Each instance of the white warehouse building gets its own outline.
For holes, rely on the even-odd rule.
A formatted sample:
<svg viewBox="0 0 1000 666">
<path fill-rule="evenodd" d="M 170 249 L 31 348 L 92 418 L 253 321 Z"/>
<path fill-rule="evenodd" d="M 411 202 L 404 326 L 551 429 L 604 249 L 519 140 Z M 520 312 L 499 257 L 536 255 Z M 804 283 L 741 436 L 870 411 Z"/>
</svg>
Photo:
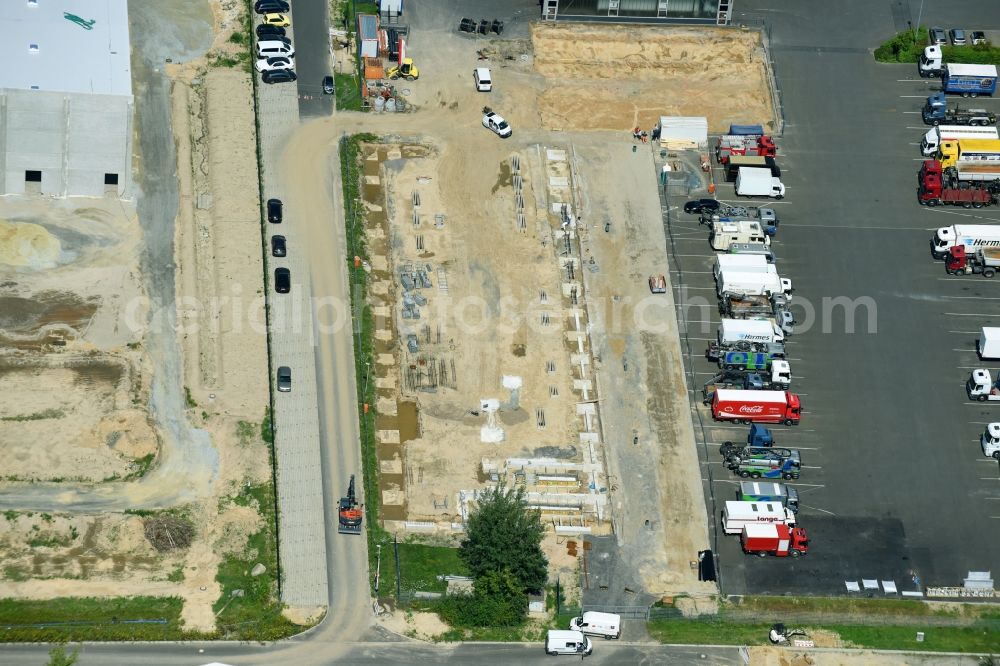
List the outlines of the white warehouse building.
<svg viewBox="0 0 1000 666">
<path fill-rule="evenodd" d="M 127 0 L 5 0 L 3 6 L 8 61 L 0 71 L 0 194 L 42 194 L 56 196 L 132 196 L 132 143 L 134 102 L 132 94 Z"/>
</svg>

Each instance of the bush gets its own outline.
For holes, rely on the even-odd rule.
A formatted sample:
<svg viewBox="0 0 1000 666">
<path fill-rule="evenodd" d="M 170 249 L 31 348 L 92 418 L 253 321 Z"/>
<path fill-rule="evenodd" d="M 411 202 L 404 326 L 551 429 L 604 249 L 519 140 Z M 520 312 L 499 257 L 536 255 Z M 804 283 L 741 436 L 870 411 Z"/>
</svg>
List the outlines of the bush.
<svg viewBox="0 0 1000 666">
<path fill-rule="evenodd" d="M 928 44 L 928 29 L 922 26 L 915 35 L 909 30 L 899 33 L 875 49 L 874 56 L 876 61 L 887 63 L 916 63 Z M 1000 49 L 993 46 L 988 40 L 986 43 L 977 45 L 957 46 L 946 45 L 942 46 L 943 62 L 948 63 L 987 64 L 1000 65 Z"/>
<path fill-rule="evenodd" d="M 521 625 L 527 614 L 527 598 L 521 589 L 515 576 L 508 570 L 487 572 L 476 580 L 473 594 L 448 597 L 439 604 L 438 611 L 442 619 L 454 627 L 463 628 L 494 626 L 507 627 Z"/>
</svg>

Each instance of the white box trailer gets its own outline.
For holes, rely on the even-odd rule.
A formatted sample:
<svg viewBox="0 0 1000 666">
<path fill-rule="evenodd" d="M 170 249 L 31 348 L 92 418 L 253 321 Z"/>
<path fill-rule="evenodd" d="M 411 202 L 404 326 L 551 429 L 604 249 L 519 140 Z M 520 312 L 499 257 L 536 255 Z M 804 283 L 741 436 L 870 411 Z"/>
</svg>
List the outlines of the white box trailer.
<svg viewBox="0 0 1000 666">
<path fill-rule="evenodd" d="M 776 268 L 773 264 L 769 264 L 765 256 L 761 254 L 724 254 L 716 256 L 713 267 L 714 279 L 719 280 L 722 273 L 729 272 L 762 273 L 776 272 Z"/>
<path fill-rule="evenodd" d="M 992 247 L 1000 247 L 1000 225 L 954 225 L 949 227 L 943 227 L 938 229 L 931 241 L 931 249 L 933 257 L 940 259 L 948 255 L 951 247 L 964 245 L 969 253 L 977 249 Z"/>
<path fill-rule="evenodd" d="M 790 280 L 779 276 L 776 271 L 762 272 L 737 272 L 728 270 L 723 272 L 717 282 L 717 293 L 720 297 L 725 293 L 732 294 L 761 295 L 772 296 L 778 294 L 784 294 L 787 300 L 791 300 L 792 285 Z"/>
<path fill-rule="evenodd" d="M 981 334 L 978 344 L 978 350 L 979 356 L 983 359 L 1000 359 L 1000 328 L 994 327 L 982 327 Z"/>
<path fill-rule="evenodd" d="M 785 187 L 778 178 L 773 176 L 770 169 L 754 167 L 740 167 L 737 174 L 736 183 L 736 194 L 745 197 L 761 196 L 772 197 L 776 199 L 782 199 L 785 193 Z"/>
<path fill-rule="evenodd" d="M 923 155 L 928 156 L 935 154 L 943 141 L 951 141 L 965 139 L 1000 139 L 1000 134 L 996 127 L 979 127 L 971 126 L 941 125 L 928 130 L 921 142 L 921 150 Z"/>
<path fill-rule="evenodd" d="M 770 320 L 751 319 L 747 320 L 737 319 L 725 319 L 720 320 L 720 324 L 717 334 L 717 340 L 722 345 L 734 345 L 741 342 L 768 343 L 780 342 L 784 341 L 784 332 Z"/>
<path fill-rule="evenodd" d="M 747 220 L 735 221 L 721 220 L 712 222 L 710 242 L 713 249 L 717 250 L 728 251 L 733 244 L 748 244 L 752 243 L 770 246 L 770 237 L 766 235 L 759 222 Z"/>
<path fill-rule="evenodd" d="M 796 524 L 795 514 L 780 502 L 760 502 L 726 501 L 724 510 L 722 514 L 722 523 L 726 534 L 737 534 L 742 532 L 745 525 L 763 523 L 777 523 L 792 526 Z"/>
</svg>

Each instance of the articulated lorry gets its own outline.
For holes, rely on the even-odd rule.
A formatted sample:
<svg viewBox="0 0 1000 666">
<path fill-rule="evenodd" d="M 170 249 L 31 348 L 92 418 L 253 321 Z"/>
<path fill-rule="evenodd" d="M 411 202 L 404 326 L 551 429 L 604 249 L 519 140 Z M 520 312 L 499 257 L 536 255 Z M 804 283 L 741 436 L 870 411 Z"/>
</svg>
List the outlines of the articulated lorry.
<svg viewBox="0 0 1000 666">
<path fill-rule="evenodd" d="M 952 226 L 939 228 L 931 240 L 931 248 L 932 256 L 937 259 L 942 259 L 948 256 L 951 248 L 960 245 L 965 246 L 967 251 L 983 248 L 1000 247 L 1000 225 L 954 225 Z"/>
<path fill-rule="evenodd" d="M 941 141 L 937 153 L 937 158 L 943 169 L 963 165 L 972 166 L 984 163 L 996 166 L 1000 163 L 1000 139 L 992 138 L 969 138 L 967 139 L 945 140 Z"/>
<path fill-rule="evenodd" d="M 980 368 L 972 370 L 969 378 L 966 383 L 966 388 L 969 399 L 982 402 L 989 401 L 1000 401 L 1000 373 L 998 373 L 996 382 L 992 379 L 992 374 L 989 370 Z"/>
<path fill-rule="evenodd" d="M 996 114 L 985 109 L 963 109 L 959 107 L 950 110 L 947 105 L 947 98 L 943 92 L 938 92 L 928 97 L 922 111 L 922 118 L 925 124 L 936 125 L 967 126 L 985 126 L 995 125 L 997 120 Z"/>
<path fill-rule="evenodd" d="M 948 64 L 943 66 L 942 79 L 942 91 L 951 94 L 960 94 L 964 97 L 976 97 L 980 95 L 991 95 L 996 91 L 997 81 L 997 67 L 993 65 L 965 64 Z"/>
<path fill-rule="evenodd" d="M 959 125 L 937 125 L 926 132 L 921 142 L 921 151 L 923 155 L 928 156 L 936 154 L 939 150 L 943 142 L 959 142 L 963 140 L 981 139 L 998 140 L 1000 136 L 996 127 L 967 127 Z"/>
<path fill-rule="evenodd" d="M 977 343 L 977 352 L 981 359 L 1000 359 L 1000 328 L 983 326 L 981 329 L 981 333 Z"/>
<path fill-rule="evenodd" d="M 728 351 L 721 354 L 718 358 L 719 369 L 763 372 L 771 369 L 772 364 L 778 362 L 787 363 L 787 361 L 764 352 Z M 790 378 L 790 367 L 787 371 Z"/>
<path fill-rule="evenodd" d="M 763 448 L 744 447 L 727 452 L 725 456 L 725 466 L 743 479 L 779 479 L 790 480 L 799 478 L 801 469 L 801 458 L 799 450 L 779 448 Z"/>
<path fill-rule="evenodd" d="M 943 169 L 937 160 L 925 160 L 918 174 L 918 202 L 922 205 L 934 206 L 941 205 L 960 205 L 966 208 L 979 208 L 997 203 L 1000 199 L 1000 181 L 973 180 L 966 183 L 961 180 L 962 168 L 967 176 L 980 176 L 985 171 L 995 171 L 1000 178 L 1000 163 L 993 165 L 989 163 Z"/>
<path fill-rule="evenodd" d="M 719 389 L 714 393 L 711 405 L 712 416 L 715 420 L 722 421 L 741 422 L 746 424 L 755 423 L 782 423 L 789 426 L 800 423 L 801 406 L 799 397 L 789 391 L 769 390 Z"/>
<path fill-rule="evenodd" d="M 774 177 L 769 169 L 748 167 L 741 167 L 738 171 L 736 179 L 736 195 L 746 197 L 769 197 L 782 200 L 785 194 L 785 187 L 779 178 Z"/>
<path fill-rule="evenodd" d="M 950 249 L 945 265 L 947 273 L 953 275 L 981 274 L 986 278 L 993 278 L 1000 269 L 1000 248 L 981 248 L 968 252 L 964 246 L 955 246 Z"/>
<path fill-rule="evenodd" d="M 744 344 L 745 349 L 734 349 L 734 351 L 755 351 L 752 346 L 755 343 L 761 344 L 766 343 L 784 342 L 785 335 L 782 330 L 773 323 L 767 320 L 751 319 L 747 320 L 722 318 L 717 333 L 717 343 L 722 346 Z"/>
<path fill-rule="evenodd" d="M 779 503 L 797 514 L 799 498 L 796 489 L 781 483 L 752 481 L 744 481 L 739 484 L 736 494 L 737 501 L 761 502 L 772 502 Z"/>
<path fill-rule="evenodd" d="M 769 373 L 747 371 L 736 369 L 726 369 L 716 375 L 703 385 L 703 404 L 710 405 L 717 390 L 725 389 L 764 390 L 785 390 L 789 388 L 791 380 L 790 367 L 787 361 L 775 360 L 771 365 Z"/>
<path fill-rule="evenodd" d="M 992 457 L 1000 462 L 1000 422 L 992 422 L 987 425 L 980 441 L 983 453 L 987 457 Z"/>
<path fill-rule="evenodd" d="M 809 543 L 807 532 L 801 528 L 778 523 L 773 524 L 763 523 L 751 523 L 744 526 L 741 536 L 741 545 L 744 553 L 765 557 L 770 556 L 795 558 L 808 553 Z"/>
</svg>

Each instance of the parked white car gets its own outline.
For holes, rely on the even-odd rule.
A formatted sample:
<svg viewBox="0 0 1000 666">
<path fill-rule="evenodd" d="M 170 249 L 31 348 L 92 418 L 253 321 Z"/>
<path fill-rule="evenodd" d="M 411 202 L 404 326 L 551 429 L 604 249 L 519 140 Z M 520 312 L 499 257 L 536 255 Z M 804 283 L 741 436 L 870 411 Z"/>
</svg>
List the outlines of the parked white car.
<svg viewBox="0 0 1000 666">
<path fill-rule="evenodd" d="M 500 116 L 490 110 L 486 110 L 482 121 L 483 126 L 493 131 L 502 138 L 506 138 L 511 136 L 512 130 L 508 123 Z"/>
<path fill-rule="evenodd" d="M 294 60 L 289 58 L 281 57 L 271 57 L 269 58 L 262 58 L 256 61 L 256 68 L 258 72 L 262 72 L 283 69 L 294 69 Z"/>
</svg>

